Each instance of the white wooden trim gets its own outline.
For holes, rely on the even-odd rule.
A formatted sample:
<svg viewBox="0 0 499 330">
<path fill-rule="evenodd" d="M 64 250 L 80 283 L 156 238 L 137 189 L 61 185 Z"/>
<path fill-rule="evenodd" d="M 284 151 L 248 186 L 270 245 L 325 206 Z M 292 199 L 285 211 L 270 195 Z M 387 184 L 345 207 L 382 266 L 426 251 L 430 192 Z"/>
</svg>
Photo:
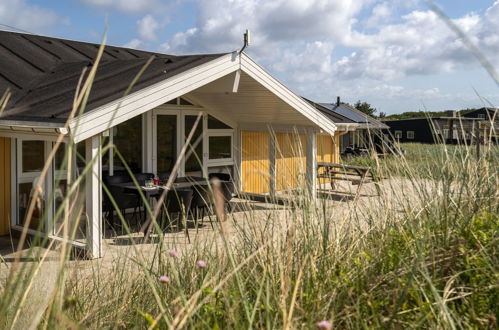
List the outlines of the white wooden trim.
<svg viewBox="0 0 499 330">
<path fill-rule="evenodd" d="M 234 164 L 234 151 L 232 146 L 234 145 L 234 134 L 233 130 L 209 130 L 205 135 L 206 147 L 207 165 L 211 166 L 222 165 L 230 165 Z M 209 138 L 213 136 L 214 137 L 231 137 L 231 158 L 225 158 L 209 159 Z"/>
<path fill-rule="evenodd" d="M 223 122 L 229 126 L 234 128 L 238 125 L 237 122 L 228 117 L 224 112 L 213 108 L 205 104 L 197 98 L 195 96 L 189 95 L 189 99 L 191 99 L 195 101 L 195 103 L 200 105 L 204 111 L 205 111 L 210 115 L 219 120 Z"/>
<path fill-rule="evenodd" d="M 269 135 L 269 164 L 270 162 L 269 171 L 269 178 L 270 176 L 269 185 L 269 194 L 272 198 L 276 196 L 276 183 L 277 179 L 276 166 L 276 139 L 275 132 L 271 131 Z"/>
<path fill-rule="evenodd" d="M 88 173 L 85 181 L 86 195 L 87 234 L 87 250 L 89 258 L 100 258 L 102 255 L 102 184 L 101 176 L 102 170 L 101 144 L 100 135 L 97 135 L 85 141 L 85 156 L 87 164 L 91 164 L 91 169 Z"/>
<path fill-rule="evenodd" d="M 320 128 L 311 126 L 284 125 L 265 124 L 259 123 L 243 123 L 238 126 L 242 130 L 249 131 L 266 132 L 273 131 L 277 133 L 296 133 L 305 134 L 310 131 L 314 131 L 318 133 L 324 133 Z M 330 133 L 325 133 L 328 134 Z"/>
<path fill-rule="evenodd" d="M 239 69 L 240 66 L 238 62 L 234 60 L 232 53 L 221 57 L 179 74 L 153 85 L 143 89 L 84 114 L 79 117 L 74 119 L 70 126 L 75 142 L 79 142 L 104 130 L 157 107 L 174 98 L 178 97 L 220 78 Z"/>
<path fill-rule="evenodd" d="M 235 74 L 233 85 L 232 91 L 233 93 L 237 93 L 239 88 L 240 78 L 241 74 L 241 70 L 237 70 Z"/>
<path fill-rule="evenodd" d="M 314 131 L 310 131 L 307 135 L 306 168 L 306 178 L 307 186 L 309 190 L 310 196 L 312 200 L 315 200 L 317 193 L 317 142 L 316 134 Z"/>
<path fill-rule="evenodd" d="M 17 163 L 17 139 L 13 138 L 11 140 L 11 213 L 10 211 L 11 217 L 11 226 L 16 226 L 18 219 L 18 201 L 17 203 L 18 195 L 18 177 L 17 172 L 18 174 Z"/>
<path fill-rule="evenodd" d="M 34 140 L 53 141 L 55 142 L 57 140 L 58 136 L 57 134 L 35 133 L 37 132 L 28 131 L 30 132 L 10 131 L 0 130 L 0 137 L 17 138 L 29 140 Z M 67 137 L 65 137 L 64 140 L 67 141 Z"/>
<path fill-rule="evenodd" d="M 241 69 L 251 77 L 292 107 L 309 119 L 318 126 L 325 130 L 329 134 L 333 135 L 336 130 L 336 127 L 332 121 L 286 87 L 257 64 L 249 57 L 243 53 L 241 55 Z"/>
</svg>

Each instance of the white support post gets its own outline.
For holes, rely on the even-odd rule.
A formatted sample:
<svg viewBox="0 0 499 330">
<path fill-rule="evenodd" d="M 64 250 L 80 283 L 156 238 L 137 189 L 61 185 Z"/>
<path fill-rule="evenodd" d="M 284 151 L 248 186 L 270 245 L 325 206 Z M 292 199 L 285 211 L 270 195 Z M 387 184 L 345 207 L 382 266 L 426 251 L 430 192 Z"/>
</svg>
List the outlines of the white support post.
<svg viewBox="0 0 499 330">
<path fill-rule="evenodd" d="M 271 130 L 270 129 L 269 136 L 269 164 L 270 162 L 269 171 L 270 169 L 269 178 L 269 185 L 270 195 L 273 199 L 276 195 L 276 139 L 275 132 Z"/>
<path fill-rule="evenodd" d="M 109 152 L 109 165 L 108 169 L 109 173 L 109 176 L 114 176 L 114 148 L 110 148 L 108 152 Z M 114 132 L 115 128 L 113 126 L 109 131 L 109 141 L 110 145 L 113 145 L 114 143 Z"/>
<path fill-rule="evenodd" d="M 87 232 L 87 247 L 88 257 L 93 259 L 102 257 L 102 184 L 101 175 L 102 171 L 101 152 L 101 146 L 100 135 L 97 135 L 85 140 L 85 156 L 87 164 L 91 164 L 91 167 L 86 177 L 86 198 Z"/>
<path fill-rule="evenodd" d="M 310 195 L 312 200 L 316 200 L 317 190 L 317 144 L 316 131 L 310 130 L 307 134 L 307 140 L 306 163 L 306 180 Z"/>
</svg>

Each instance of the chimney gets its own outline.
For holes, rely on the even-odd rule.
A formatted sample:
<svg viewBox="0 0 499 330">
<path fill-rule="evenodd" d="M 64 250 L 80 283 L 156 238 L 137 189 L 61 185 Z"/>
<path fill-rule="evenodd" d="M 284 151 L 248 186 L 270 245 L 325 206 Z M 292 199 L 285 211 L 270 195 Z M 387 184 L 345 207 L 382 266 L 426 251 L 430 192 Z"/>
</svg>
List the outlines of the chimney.
<svg viewBox="0 0 499 330">
<path fill-rule="evenodd" d="M 337 99 L 336 105 L 339 106 L 340 106 L 341 102 L 340 101 L 340 96 L 338 96 Z"/>
</svg>

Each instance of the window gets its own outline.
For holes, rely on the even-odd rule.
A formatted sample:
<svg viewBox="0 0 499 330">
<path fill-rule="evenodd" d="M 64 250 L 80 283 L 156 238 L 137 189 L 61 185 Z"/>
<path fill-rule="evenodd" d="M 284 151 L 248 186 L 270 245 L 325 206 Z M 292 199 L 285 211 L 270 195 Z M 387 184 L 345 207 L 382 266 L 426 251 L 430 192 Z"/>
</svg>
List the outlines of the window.
<svg viewBox="0 0 499 330">
<path fill-rule="evenodd" d="M 481 119 L 485 119 L 485 114 L 478 114 L 478 118 Z"/>
<path fill-rule="evenodd" d="M 208 129 L 232 129 L 231 127 L 219 120 L 210 115 L 208 117 Z"/>
<path fill-rule="evenodd" d="M 414 139 L 415 136 L 414 131 L 407 131 L 406 135 L 407 137 L 407 139 Z"/>
<path fill-rule="evenodd" d="M 44 147 L 44 141 L 22 141 L 22 173 L 28 173 L 37 172 L 41 171 L 43 167 L 45 162 Z"/>
<path fill-rule="evenodd" d="M 137 173 L 141 172 L 142 168 L 142 116 L 137 116 L 113 128 L 113 141 L 116 147 L 116 150 L 120 152 L 127 164 L 133 172 Z M 115 155 L 114 160 L 114 170 L 124 170 L 124 165 L 119 157 Z M 103 164 L 106 164 L 107 155 L 103 155 Z"/>
<path fill-rule="evenodd" d="M 399 139 L 402 138 L 402 131 L 398 130 L 396 130 L 395 133 L 395 138 Z"/>
<path fill-rule="evenodd" d="M 185 164 L 185 172 L 201 171 L 203 163 L 203 145 L 202 141 L 203 137 L 203 131 L 202 120 L 198 124 L 190 142 L 190 146 L 187 150 Z M 185 115 L 185 120 L 184 141 L 186 140 L 197 119 L 197 115 Z"/>
<path fill-rule="evenodd" d="M 232 159 L 232 136 L 209 136 L 209 160 L 222 159 Z"/>
</svg>

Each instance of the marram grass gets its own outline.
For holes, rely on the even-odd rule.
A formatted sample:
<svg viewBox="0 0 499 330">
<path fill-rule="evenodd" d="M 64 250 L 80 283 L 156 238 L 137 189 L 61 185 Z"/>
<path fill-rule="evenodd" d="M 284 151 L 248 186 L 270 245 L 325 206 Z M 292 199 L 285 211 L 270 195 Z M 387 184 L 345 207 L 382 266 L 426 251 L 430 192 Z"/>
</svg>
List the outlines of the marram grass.
<svg viewBox="0 0 499 330">
<path fill-rule="evenodd" d="M 475 160 L 473 148 L 441 146 L 409 145 L 405 155 L 376 162 L 377 169 L 384 176 L 382 196 L 339 201 L 319 199 L 315 205 L 300 196 L 293 201 L 268 212 L 258 212 L 245 205 L 204 240 L 201 235 L 189 249 L 166 240 L 144 254 L 135 252 L 142 249 L 141 244 L 104 261 L 46 260 L 22 263 L 1 285 L 0 316 L 3 328 L 183 328 L 227 329 L 232 328 L 429 328 L 497 328 L 499 292 L 498 272 L 499 184 L 497 155 L 484 154 L 480 160 Z M 48 288 L 38 285 L 28 288 L 31 281 L 42 281 L 49 268 L 61 279 Z M 2 273 L 12 266 L 7 263 L 2 266 Z M 28 300 L 20 302 L 27 289 Z"/>
</svg>

